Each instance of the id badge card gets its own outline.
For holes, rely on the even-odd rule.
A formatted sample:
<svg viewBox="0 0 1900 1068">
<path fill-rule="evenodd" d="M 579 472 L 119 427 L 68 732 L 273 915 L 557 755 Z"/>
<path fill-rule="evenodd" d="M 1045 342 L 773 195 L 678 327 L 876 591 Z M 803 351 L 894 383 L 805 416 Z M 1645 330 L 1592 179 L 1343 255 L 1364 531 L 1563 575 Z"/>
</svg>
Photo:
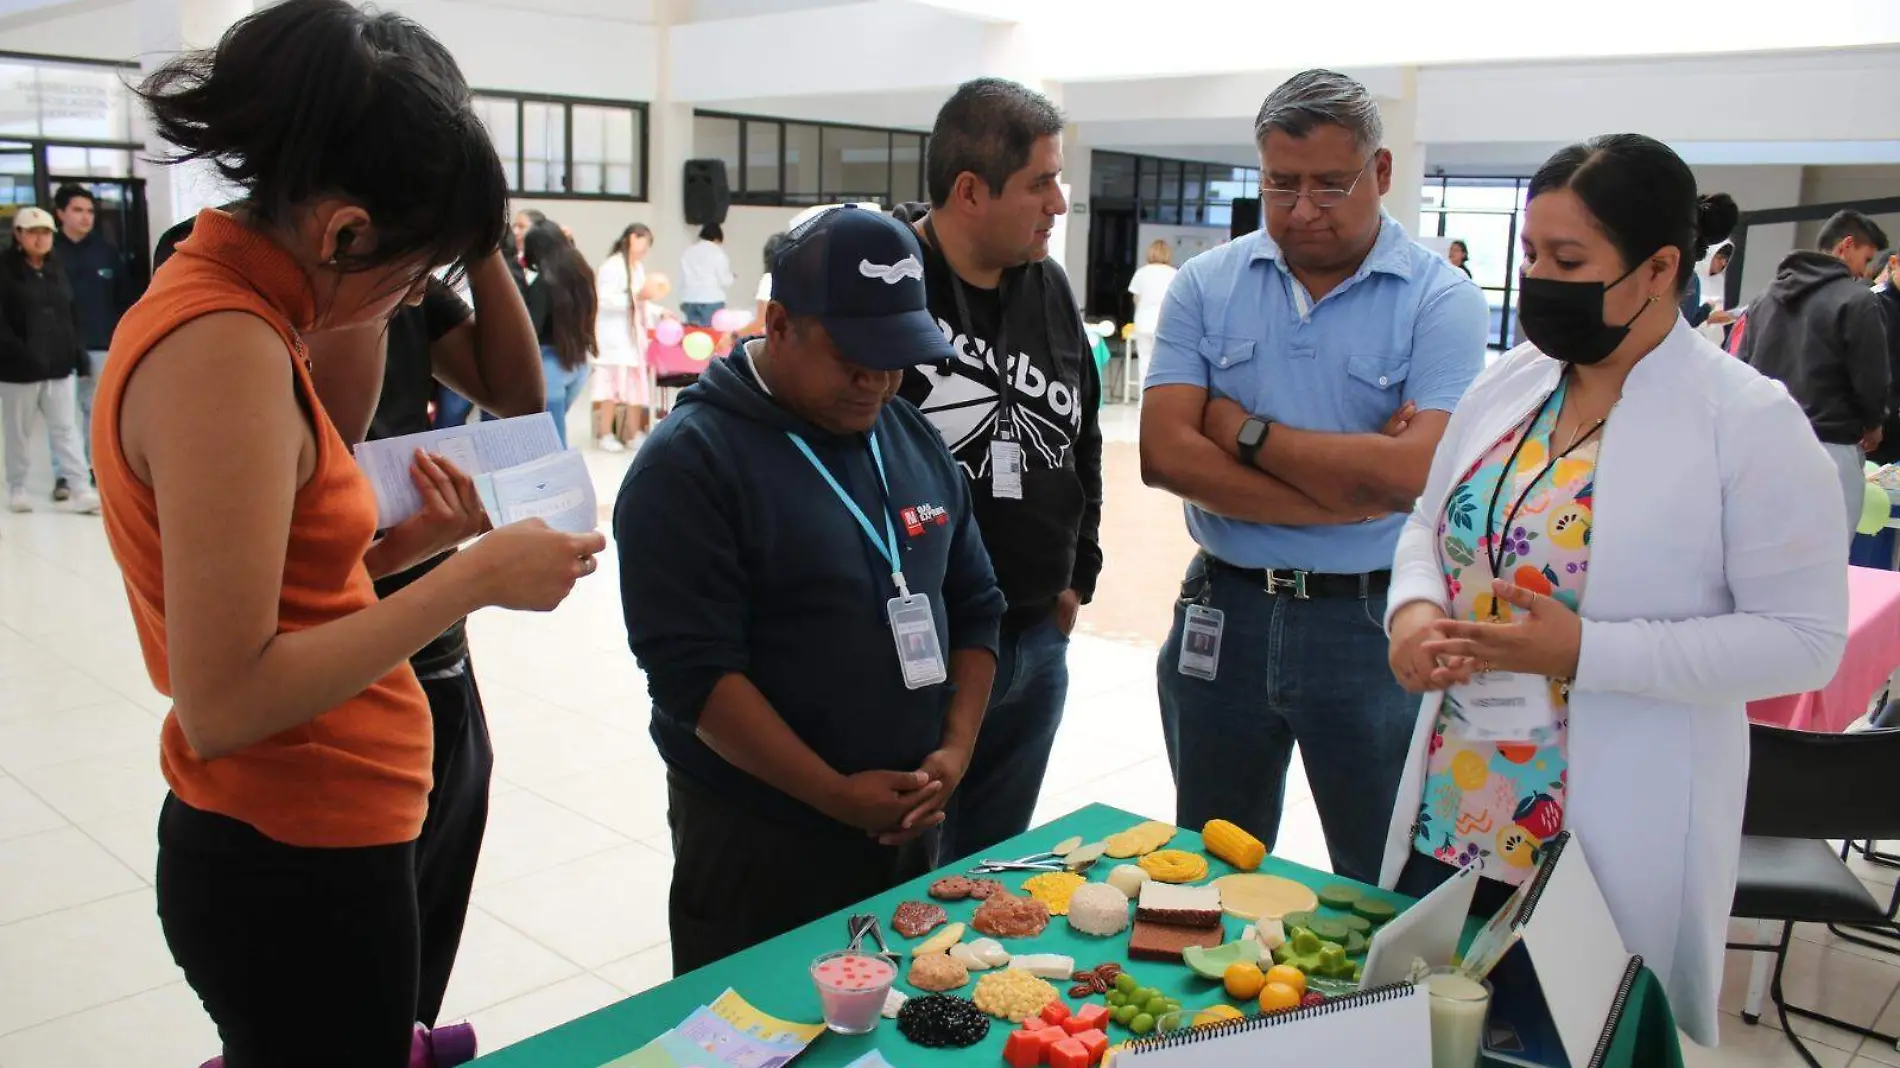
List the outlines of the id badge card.
<svg viewBox="0 0 1900 1068">
<path fill-rule="evenodd" d="M 926 595 L 892 597 L 886 604 L 898 658 L 906 687 L 913 690 L 946 682 L 948 678 L 930 600 Z"/>
<path fill-rule="evenodd" d="M 1224 612 L 1198 604 L 1189 604 L 1184 611 L 1184 621 L 1178 667 L 1179 674 L 1211 681 L 1216 680 L 1224 625 Z"/>
<path fill-rule="evenodd" d="M 1023 499 L 1023 447 L 1018 441 L 995 438 L 991 440 L 990 453 L 993 498 L 1019 500 Z"/>
<path fill-rule="evenodd" d="M 1473 675 L 1469 682 L 1452 687 L 1447 694 L 1455 715 L 1463 722 L 1463 736 L 1470 741 L 1502 742 L 1527 742 L 1535 740 L 1539 732 L 1554 728 L 1557 717 L 1548 679 L 1540 675 L 1504 672 Z"/>
</svg>

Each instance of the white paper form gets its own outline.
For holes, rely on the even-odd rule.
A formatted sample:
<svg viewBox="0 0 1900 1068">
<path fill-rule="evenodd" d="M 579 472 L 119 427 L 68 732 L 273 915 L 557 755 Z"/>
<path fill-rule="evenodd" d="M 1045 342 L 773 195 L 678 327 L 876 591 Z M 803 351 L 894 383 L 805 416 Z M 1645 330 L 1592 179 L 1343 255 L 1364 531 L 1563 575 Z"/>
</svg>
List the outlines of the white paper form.
<svg viewBox="0 0 1900 1068">
<path fill-rule="evenodd" d="M 569 449 L 514 467 L 475 476 L 474 483 L 492 523 L 497 526 L 538 517 L 553 528 L 568 533 L 594 532 L 598 524 L 598 507 L 593 483 L 581 452 Z"/>
<path fill-rule="evenodd" d="M 387 529 L 418 513 L 423 505 L 410 473 L 416 449 L 443 457 L 470 477 L 517 466 L 563 451 L 551 414 L 540 412 L 531 415 L 451 427 L 361 443 L 353 450 L 358 464 L 371 483 L 379 506 L 378 528 Z"/>
</svg>

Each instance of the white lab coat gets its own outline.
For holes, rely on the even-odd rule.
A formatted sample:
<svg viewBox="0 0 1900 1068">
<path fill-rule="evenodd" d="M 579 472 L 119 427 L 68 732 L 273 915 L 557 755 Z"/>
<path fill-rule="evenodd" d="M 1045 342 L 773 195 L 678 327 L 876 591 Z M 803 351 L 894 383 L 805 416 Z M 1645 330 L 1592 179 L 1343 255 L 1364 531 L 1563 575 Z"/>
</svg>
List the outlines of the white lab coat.
<svg viewBox="0 0 1900 1068">
<path fill-rule="evenodd" d="M 649 313 L 648 303 L 636 298 L 645 283 L 644 265 L 637 265 L 630 279 L 626 257 L 616 252 L 602 262 L 596 272 L 597 292 L 596 334 L 598 349 L 597 362 L 608 365 L 637 366 L 643 362 Z"/>
<path fill-rule="evenodd" d="M 1715 1045 L 1726 926 L 1735 885 L 1749 757 L 1746 701 L 1818 688 L 1832 677 L 1844 649 L 1847 613 L 1847 542 L 1840 534 L 1838 478 L 1800 409 L 1782 386 L 1722 352 L 1680 320 L 1667 339 L 1633 368 L 1600 445 L 1580 662 L 1570 701 L 1566 824 L 1582 839 L 1624 940 L 1662 980 L 1679 1024 L 1697 1043 Z M 1422 497 L 1399 541 L 1389 602 L 1392 611 L 1415 600 L 1448 606 L 1436 535 L 1446 498 L 1481 455 L 1529 414 L 1557 384 L 1563 366 L 1526 344 L 1500 358 L 1475 381 L 1448 424 Z M 1429 693 L 1421 704 L 1388 840 L 1380 882 L 1391 888 L 1412 851 L 1412 829 L 1422 800 L 1426 755 L 1441 697 Z"/>
</svg>

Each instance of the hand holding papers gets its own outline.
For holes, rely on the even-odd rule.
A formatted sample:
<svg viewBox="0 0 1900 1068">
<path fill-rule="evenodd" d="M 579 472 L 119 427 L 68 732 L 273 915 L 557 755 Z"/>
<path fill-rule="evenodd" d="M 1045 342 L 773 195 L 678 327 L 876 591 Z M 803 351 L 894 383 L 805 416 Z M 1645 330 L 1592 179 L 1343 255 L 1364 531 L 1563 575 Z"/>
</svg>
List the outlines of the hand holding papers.
<svg viewBox="0 0 1900 1068">
<path fill-rule="evenodd" d="M 354 450 L 358 463 L 371 483 L 379 505 L 379 528 L 390 529 L 422 511 L 426 501 L 410 470 L 417 451 L 439 456 L 472 478 L 482 506 L 496 526 L 528 518 L 540 518 L 555 529 L 570 533 L 592 532 L 598 524 L 597 499 L 582 455 L 574 450 L 562 451 L 551 415 L 543 413 L 509 419 L 483 422 L 362 443 Z"/>
</svg>

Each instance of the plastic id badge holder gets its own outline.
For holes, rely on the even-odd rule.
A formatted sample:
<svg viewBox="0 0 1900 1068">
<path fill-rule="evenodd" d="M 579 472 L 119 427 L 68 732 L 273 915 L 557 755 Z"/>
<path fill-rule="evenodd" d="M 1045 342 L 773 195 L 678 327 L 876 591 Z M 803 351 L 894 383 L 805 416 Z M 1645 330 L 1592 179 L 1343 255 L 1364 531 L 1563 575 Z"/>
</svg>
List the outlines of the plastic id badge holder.
<svg viewBox="0 0 1900 1068">
<path fill-rule="evenodd" d="M 1023 475 L 1024 459 L 1022 446 L 1018 441 L 995 438 L 990 442 L 990 454 L 993 496 L 998 499 L 1023 500 Z"/>
<path fill-rule="evenodd" d="M 914 690 L 946 682 L 948 678 L 929 596 L 913 595 L 892 597 L 887 603 L 887 612 L 905 685 L 909 689 Z"/>
<path fill-rule="evenodd" d="M 1216 680 L 1224 627 L 1224 613 L 1220 610 L 1196 603 L 1185 606 L 1183 630 L 1178 666 L 1179 674 L 1211 681 Z"/>
</svg>

